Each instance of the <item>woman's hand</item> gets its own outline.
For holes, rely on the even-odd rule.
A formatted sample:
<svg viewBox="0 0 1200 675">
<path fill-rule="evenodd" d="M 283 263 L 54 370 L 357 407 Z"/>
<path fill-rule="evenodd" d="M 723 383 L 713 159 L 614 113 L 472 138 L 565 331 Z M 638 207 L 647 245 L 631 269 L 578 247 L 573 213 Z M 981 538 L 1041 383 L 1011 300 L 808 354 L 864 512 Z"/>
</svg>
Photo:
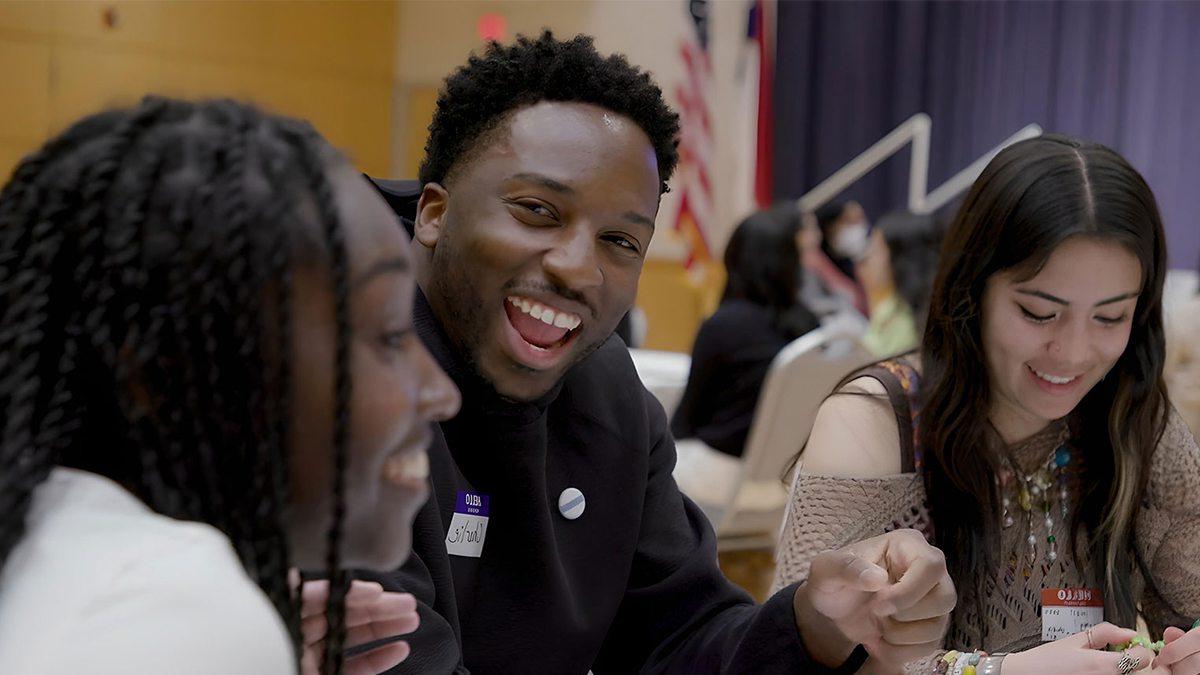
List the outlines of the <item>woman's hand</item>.
<svg viewBox="0 0 1200 675">
<path fill-rule="evenodd" d="M 1003 661 L 1001 675 L 1042 675 L 1046 673 L 1070 673 L 1074 675 L 1117 675 L 1122 672 L 1118 667 L 1124 653 L 1106 651 L 1108 646 L 1126 643 L 1136 635 L 1136 631 L 1118 627 L 1106 622 L 1078 634 L 1022 652 L 1010 654 Z M 1132 671 L 1140 671 L 1149 668 L 1154 657 L 1153 652 L 1142 647 L 1135 647 L 1125 652 L 1137 662 Z"/>
<path fill-rule="evenodd" d="M 381 584 L 356 580 L 352 583 L 345 600 L 346 649 L 413 632 L 419 625 L 416 599 L 410 594 L 384 591 Z M 318 675 L 320 664 L 324 656 L 325 639 L 328 628 L 326 609 L 330 583 L 326 580 L 304 582 L 302 593 L 301 622 L 304 647 L 301 663 L 301 675 Z M 343 675 L 375 675 L 387 671 L 407 658 L 411 650 L 406 641 L 396 641 L 344 659 Z"/>
<path fill-rule="evenodd" d="M 1200 627 L 1194 628 L 1186 633 L 1179 628 L 1171 627 L 1166 629 L 1163 639 L 1166 644 L 1154 663 L 1156 670 L 1173 675 L 1200 675 Z"/>
</svg>

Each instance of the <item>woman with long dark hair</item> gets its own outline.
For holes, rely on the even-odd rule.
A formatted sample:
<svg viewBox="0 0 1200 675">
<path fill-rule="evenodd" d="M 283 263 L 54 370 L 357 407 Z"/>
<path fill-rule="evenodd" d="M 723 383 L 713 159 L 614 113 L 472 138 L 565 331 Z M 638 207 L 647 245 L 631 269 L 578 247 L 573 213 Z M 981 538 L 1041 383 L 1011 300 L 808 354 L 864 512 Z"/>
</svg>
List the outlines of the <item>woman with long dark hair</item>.
<svg viewBox="0 0 1200 675">
<path fill-rule="evenodd" d="M 722 299 L 715 313 L 703 322 L 695 338 L 688 381 L 671 423 L 678 455 L 674 477 L 685 494 L 703 505 L 724 503 L 733 487 L 762 386 L 774 357 L 791 341 L 819 326 L 818 320 L 797 298 L 801 275 L 799 240 L 802 216 L 793 204 L 784 204 L 747 216 L 732 233 L 724 252 L 726 283 Z"/>
<path fill-rule="evenodd" d="M 0 673 L 279 673 L 306 672 L 376 672 L 403 659 L 408 647 L 399 643 L 343 661 L 343 647 L 416 628 L 415 600 L 358 581 L 352 590 L 344 570 L 355 566 L 393 568 L 408 555 L 412 518 L 426 495 L 428 423 L 454 414 L 459 394 L 410 330 L 414 285 L 404 233 L 390 210 L 356 172 L 307 125 L 228 101 L 197 103 L 151 98 L 132 108 L 96 114 L 77 123 L 20 163 L 0 195 L 0 562 Z M 333 582 L 300 588 L 291 567 L 321 572 Z"/>
<path fill-rule="evenodd" d="M 744 219 L 733 232 L 723 254 L 727 278 L 722 299 L 715 313 L 701 324 L 693 348 L 691 368 L 686 389 L 672 420 L 672 431 L 676 439 L 698 438 L 712 448 L 733 457 L 740 457 L 748 434 L 757 399 L 772 360 L 785 345 L 820 325 L 814 315 L 798 301 L 800 263 L 797 239 L 800 229 L 800 212 L 791 204 L 757 212 Z"/>
<path fill-rule="evenodd" d="M 1005 675 L 1051 672 L 1127 672 L 1148 666 L 1153 655 L 1139 647 L 1124 654 L 1096 651 L 1133 635 L 1106 624 L 1040 647 L 1043 636 L 1070 634 L 1102 619 L 1132 628 L 1140 611 L 1153 633 L 1166 636 L 1155 666 L 1176 675 L 1200 673 L 1200 630 L 1185 632 L 1200 613 L 1200 459 L 1195 440 L 1168 403 L 1163 384 L 1162 291 L 1167 259 L 1162 224 L 1153 195 L 1141 176 L 1121 156 L 1105 147 L 1060 136 L 1046 136 L 1013 144 L 993 158 L 968 195 L 944 241 L 920 353 L 859 372 L 822 406 L 805 450 L 780 548 L 777 584 L 803 579 L 813 553 L 897 527 L 917 527 L 944 552 L 961 598 L 944 645 L 927 645 L 965 650 L 949 657 L 951 669 L 981 658 L 973 649 L 1017 653 L 972 664 L 980 672 L 1003 665 Z M 1042 606 L 1043 590 L 1072 599 L 1070 589 L 1082 589 L 1104 607 L 1078 611 L 1080 624 Z M 914 672 L 931 672 L 943 653 L 912 666 Z"/>
</svg>

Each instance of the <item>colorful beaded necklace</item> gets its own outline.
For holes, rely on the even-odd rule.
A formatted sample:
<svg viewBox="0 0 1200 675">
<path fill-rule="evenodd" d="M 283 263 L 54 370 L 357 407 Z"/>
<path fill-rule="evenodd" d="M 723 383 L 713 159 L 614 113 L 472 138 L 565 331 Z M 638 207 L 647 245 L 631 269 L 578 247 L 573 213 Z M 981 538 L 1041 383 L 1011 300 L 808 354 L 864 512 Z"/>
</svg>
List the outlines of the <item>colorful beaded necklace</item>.
<svg viewBox="0 0 1200 675">
<path fill-rule="evenodd" d="M 1045 561 L 1051 564 L 1058 560 L 1058 550 L 1054 527 L 1055 500 L 1064 523 L 1069 515 L 1070 500 L 1068 470 L 1073 456 L 1073 449 L 1064 440 L 1033 473 L 1023 473 L 1009 452 L 1005 454 L 1007 465 L 999 468 L 996 475 L 996 483 L 1002 502 L 1002 527 L 1006 530 L 1015 524 L 1013 513 L 1013 498 L 1025 515 L 1028 529 L 1028 566 L 1034 565 L 1038 557 L 1037 536 L 1035 532 L 1035 512 L 1044 516 L 1045 539 L 1047 546 Z M 1010 493 L 1010 487 L 1015 488 L 1015 494 Z"/>
</svg>

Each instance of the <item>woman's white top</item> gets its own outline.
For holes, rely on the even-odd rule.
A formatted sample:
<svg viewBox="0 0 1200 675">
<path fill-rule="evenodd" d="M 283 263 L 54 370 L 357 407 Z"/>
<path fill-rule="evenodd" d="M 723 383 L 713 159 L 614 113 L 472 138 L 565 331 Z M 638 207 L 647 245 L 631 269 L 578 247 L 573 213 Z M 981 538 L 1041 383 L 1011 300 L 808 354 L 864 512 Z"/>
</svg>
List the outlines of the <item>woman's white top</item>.
<svg viewBox="0 0 1200 675">
<path fill-rule="evenodd" d="M 249 578 L 225 535 L 209 525 L 172 519 L 156 513 L 115 482 L 90 472 L 58 467 L 35 492 L 24 535 L 0 572 L 0 673 L 7 675 L 142 675 L 293 675 L 296 669 L 290 640 L 282 619 L 259 587 Z"/>
</svg>

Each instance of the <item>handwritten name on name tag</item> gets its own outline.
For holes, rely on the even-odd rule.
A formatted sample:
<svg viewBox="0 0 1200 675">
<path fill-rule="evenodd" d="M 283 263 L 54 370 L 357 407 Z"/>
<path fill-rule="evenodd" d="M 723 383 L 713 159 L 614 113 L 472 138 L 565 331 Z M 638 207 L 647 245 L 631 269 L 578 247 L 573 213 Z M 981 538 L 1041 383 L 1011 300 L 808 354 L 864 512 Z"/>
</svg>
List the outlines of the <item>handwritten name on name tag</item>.
<svg viewBox="0 0 1200 675">
<path fill-rule="evenodd" d="M 490 500 L 488 495 L 463 491 L 458 491 L 455 509 L 445 540 L 448 554 L 466 557 L 481 557 L 485 539 L 490 510 Z"/>
<path fill-rule="evenodd" d="M 1048 588 L 1041 591 L 1042 609 L 1042 640 L 1048 642 L 1079 633 L 1095 626 L 1103 621 L 1104 605 L 1102 595 L 1098 589 L 1082 588 Z"/>
</svg>

